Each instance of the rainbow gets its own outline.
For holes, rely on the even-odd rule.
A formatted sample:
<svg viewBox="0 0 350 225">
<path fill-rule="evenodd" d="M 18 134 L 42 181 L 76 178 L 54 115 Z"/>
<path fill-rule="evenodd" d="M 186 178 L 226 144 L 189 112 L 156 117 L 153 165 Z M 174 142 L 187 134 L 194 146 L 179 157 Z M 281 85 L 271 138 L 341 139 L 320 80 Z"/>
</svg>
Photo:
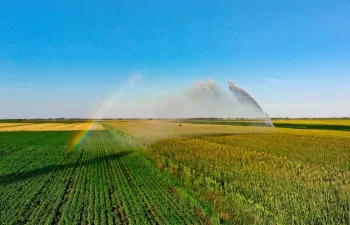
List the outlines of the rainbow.
<svg viewBox="0 0 350 225">
<path fill-rule="evenodd" d="M 114 92 L 105 99 L 102 104 L 98 111 L 91 117 L 95 119 L 98 118 L 97 121 L 94 121 L 84 124 L 84 128 L 79 132 L 77 134 L 72 140 L 69 146 L 69 151 L 72 151 L 77 149 L 86 139 L 90 133 L 91 130 L 95 130 L 97 124 L 100 119 L 103 118 L 104 113 L 117 103 L 121 101 L 127 90 L 133 88 L 133 87 L 137 81 L 141 79 L 142 75 L 143 74 L 137 73 L 133 73 L 129 78 L 127 84 L 125 84 L 120 87 Z"/>
<path fill-rule="evenodd" d="M 70 152 L 77 149 L 86 139 L 90 133 L 91 130 L 95 130 L 96 122 L 95 120 L 94 122 L 90 122 L 85 124 L 84 125 L 83 129 L 81 131 L 77 132 L 77 135 L 72 139 L 70 144 L 69 146 L 69 150 Z"/>
</svg>

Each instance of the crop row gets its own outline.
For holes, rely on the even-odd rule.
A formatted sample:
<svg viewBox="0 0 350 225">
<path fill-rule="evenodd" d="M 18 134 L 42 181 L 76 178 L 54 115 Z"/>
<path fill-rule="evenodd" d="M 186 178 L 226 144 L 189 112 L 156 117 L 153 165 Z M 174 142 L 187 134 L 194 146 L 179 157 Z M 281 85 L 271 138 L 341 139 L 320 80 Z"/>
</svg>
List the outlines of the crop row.
<svg viewBox="0 0 350 225">
<path fill-rule="evenodd" d="M 9 148 L 17 148 L 16 152 L 4 155 L 0 160 L 0 190 L 2 194 L 0 198 L 0 224 L 141 224 L 197 224 L 204 220 L 198 217 L 195 210 L 202 211 L 202 205 L 189 195 L 174 194 L 175 185 L 170 178 L 163 174 L 147 160 L 143 157 L 142 153 L 127 136 L 113 130 L 91 131 L 87 139 L 77 148 L 71 152 L 67 151 L 69 139 L 74 137 L 74 132 L 51 132 L 39 133 L 35 136 L 28 132 L 27 142 L 18 137 L 26 137 L 17 133 L 7 136 L 4 142 Z M 5 147 L 3 151 L 9 151 Z"/>
<path fill-rule="evenodd" d="M 158 169 L 154 167 L 151 163 L 144 158 L 137 149 L 128 147 L 133 145 L 132 140 L 127 137 L 119 138 L 124 136 L 118 132 L 113 130 L 108 132 L 110 134 L 107 140 L 114 140 L 114 142 L 105 142 L 110 153 L 114 154 L 117 160 L 110 160 L 111 167 L 115 169 L 119 174 L 123 174 L 125 176 L 119 176 L 121 184 L 117 185 L 116 189 L 122 191 L 116 193 L 120 200 L 130 206 L 134 205 L 138 207 L 139 212 L 139 216 L 128 216 L 133 219 L 139 218 L 143 215 L 146 217 L 144 221 L 134 221 L 135 224 L 143 223 L 147 220 L 152 223 L 157 222 L 160 224 L 192 224 L 198 222 L 198 218 L 194 217 L 193 208 L 189 204 L 191 200 L 190 198 L 187 199 L 177 198 L 171 194 L 169 190 L 170 184 L 163 176 Z M 113 147 L 116 142 L 119 147 L 117 148 Z M 126 202 L 133 200 L 132 205 Z M 125 208 L 129 211 L 133 211 L 132 210 Z"/>
<path fill-rule="evenodd" d="M 1 190 L 1 212 L 0 221 L 5 224 L 20 223 L 25 223 L 28 219 L 28 215 L 33 212 L 31 209 L 37 208 L 37 206 L 42 204 L 46 199 L 43 195 L 52 182 L 56 179 L 57 172 L 61 167 L 56 164 L 64 162 L 72 157 L 66 157 L 64 146 L 61 145 L 63 139 L 67 138 L 67 135 L 49 135 L 46 139 L 35 142 L 32 147 L 26 146 L 16 153 L 8 155 L 1 159 L 2 163 L 0 169 L 2 175 L 0 176 Z"/>
<path fill-rule="evenodd" d="M 287 223 L 304 224 L 308 223 L 327 224 L 350 224 L 350 197 L 349 190 L 350 184 L 349 157 L 341 158 L 349 154 L 350 141 L 342 138 L 327 138 L 319 136 L 300 136 L 291 134 L 287 135 L 286 134 L 255 134 L 192 138 L 176 138 L 159 141 L 150 145 L 148 153 L 149 157 L 153 159 L 158 167 L 170 173 L 187 187 L 200 194 L 203 200 L 210 201 L 216 210 L 220 212 L 221 220 L 228 223 Z"/>
</svg>

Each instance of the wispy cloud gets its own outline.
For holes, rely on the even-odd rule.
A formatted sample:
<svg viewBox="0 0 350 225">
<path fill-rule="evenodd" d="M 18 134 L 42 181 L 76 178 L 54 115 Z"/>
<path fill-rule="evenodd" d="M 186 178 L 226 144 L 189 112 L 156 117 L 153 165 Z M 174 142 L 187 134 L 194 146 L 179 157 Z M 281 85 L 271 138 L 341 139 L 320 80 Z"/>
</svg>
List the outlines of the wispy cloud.
<svg viewBox="0 0 350 225">
<path fill-rule="evenodd" d="M 291 84 L 294 82 L 287 80 L 278 79 L 272 78 L 267 78 L 266 81 L 270 83 L 281 84 Z"/>
</svg>

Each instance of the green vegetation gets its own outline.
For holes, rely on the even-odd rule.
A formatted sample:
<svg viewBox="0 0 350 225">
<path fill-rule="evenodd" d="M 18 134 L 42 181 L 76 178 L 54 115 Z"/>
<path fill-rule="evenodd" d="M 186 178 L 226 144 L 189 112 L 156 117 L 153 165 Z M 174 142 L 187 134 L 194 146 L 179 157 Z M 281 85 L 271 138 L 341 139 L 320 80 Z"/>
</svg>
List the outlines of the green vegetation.
<svg viewBox="0 0 350 225">
<path fill-rule="evenodd" d="M 181 121 L 185 123 L 180 127 L 172 121 L 104 121 L 104 130 L 90 130 L 82 144 L 71 151 L 72 142 L 84 137 L 87 131 L 0 132 L 0 224 L 182 224 L 350 224 L 350 132 L 334 128 L 325 131 L 324 126 L 349 126 L 350 121 L 280 120 L 274 124 L 286 124 L 292 128 L 277 128 L 276 133 L 258 128 L 261 133 L 249 133 L 248 127 L 232 127 L 232 123 L 241 126 L 242 121 Z M 297 129 L 305 124 L 313 129 Z M 234 131 L 238 133 L 226 134 Z"/>
<path fill-rule="evenodd" d="M 147 160 L 143 156 L 136 144 L 127 136 L 114 130 L 107 130 L 103 131 L 90 131 L 90 134 L 83 144 L 72 152 L 67 151 L 70 141 L 78 133 L 74 132 L 16 132 L 0 133 L 0 193 L 0 224 L 157 224 L 195 224 L 211 222 L 210 211 L 188 192 L 180 187 L 168 176 L 162 173 Z"/>
</svg>

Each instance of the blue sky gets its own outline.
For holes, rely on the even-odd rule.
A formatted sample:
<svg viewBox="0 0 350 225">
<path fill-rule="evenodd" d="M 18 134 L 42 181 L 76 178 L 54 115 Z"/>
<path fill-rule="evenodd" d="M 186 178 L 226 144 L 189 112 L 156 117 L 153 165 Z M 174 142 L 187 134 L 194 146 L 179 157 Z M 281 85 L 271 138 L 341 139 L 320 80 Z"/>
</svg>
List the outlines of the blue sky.
<svg viewBox="0 0 350 225">
<path fill-rule="evenodd" d="M 306 0 L 286 1 L 282 0 L 252 1 L 86 1 L 8 1 L 0 1 L 0 118 L 33 117 L 89 117 L 99 109 L 111 95 L 116 96 L 120 88 L 128 89 L 125 95 L 138 95 L 144 98 L 170 94 L 183 90 L 195 80 L 209 77 L 224 85 L 225 79 L 229 78 L 249 91 L 271 116 L 311 117 L 350 116 L 350 1 L 316 1 Z M 132 88 L 128 86 L 128 79 L 135 74 L 143 75 Z M 118 116 L 110 109 L 108 116 Z"/>
</svg>

